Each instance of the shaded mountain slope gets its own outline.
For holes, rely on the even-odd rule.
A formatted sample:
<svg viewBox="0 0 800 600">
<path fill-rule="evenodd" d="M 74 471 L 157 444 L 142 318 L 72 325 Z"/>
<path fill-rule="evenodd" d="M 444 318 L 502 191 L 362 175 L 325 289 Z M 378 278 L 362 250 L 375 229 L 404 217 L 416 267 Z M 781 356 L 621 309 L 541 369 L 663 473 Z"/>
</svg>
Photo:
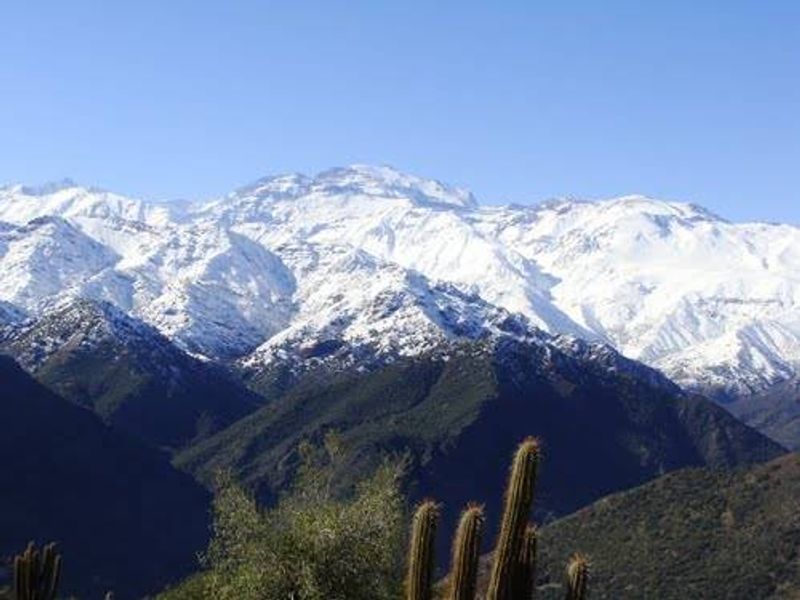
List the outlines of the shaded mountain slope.
<svg viewBox="0 0 800 600">
<path fill-rule="evenodd" d="M 208 537 L 208 492 L 169 465 L 168 457 L 103 424 L 94 414 L 53 394 L 30 377 L 9 358 L 0 356 L 0 422 L 5 425 L 0 441 L 0 462 L 3 466 L 0 505 L 0 557 L 8 557 L 22 549 L 29 540 L 57 541 L 64 556 L 63 593 L 77 593 L 84 599 L 100 598 L 106 590 L 113 589 L 119 599 L 140 597 L 191 571 L 196 565 L 195 552 L 203 549 Z"/>
<path fill-rule="evenodd" d="M 800 450 L 800 377 L 795 377 L 777 384 L 766 390 L 750 396 L 744 396 L 731 403 L 725 405 L 728 410 L 743 421 L 763 432 L 779 442 L 794 450 Z"/>
<path fill-rule="evenodd" d="M 77 300 L 18 330 L 0 348 L 15 358 L 41 382 L 63 397 L 91 408 L 107 422 L 128 431 L 156 446 L 177 448 L 202 438 L 232 423 L 254 409 L 261 400 L 245 388 L 219 366 L 193 358 L 179 349 L 152 327 L 126 315 L 109 304 L 87 300 Z"/>
</svg>

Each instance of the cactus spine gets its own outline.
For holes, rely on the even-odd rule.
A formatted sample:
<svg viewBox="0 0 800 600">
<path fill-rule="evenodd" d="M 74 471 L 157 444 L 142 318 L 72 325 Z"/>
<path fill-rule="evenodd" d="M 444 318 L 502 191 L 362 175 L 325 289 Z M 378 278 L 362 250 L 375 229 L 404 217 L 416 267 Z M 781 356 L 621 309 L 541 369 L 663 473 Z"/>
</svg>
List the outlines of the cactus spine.
<svg viewBox="0 0 800 600">
<path fill-rule="evenodd" d="M 494 554 L 494 560 L 487 592 L 487 600 L 512 600 L 512 581 L 514 567 L 518 560 L 534 494 L 540 450 L 539 442 L 534 438 L 527 438 L 519 446 L 514 458 L 506 490 L 505 505 L 501 528 Z"/>
<path fill-rule="evenodd" d="M 436 529 L 439 517 L 439 507 L 433 500 L 425 500 L 416 509 L 413 519 L 406 580 L 406 600 L 431 600 L 434 568 L 434 546 Z"/>
<path fill-rule="evenodd" d="M 55 600 L 61 569 L 61 556 L 55 552 L 55 544 L 53 543 L 44 546 L 41 555 L 31 541 L 25 551 L 14 559 L 15 596 L 16 600 Z"/>
<path fill-rule="evenodd" d="M 449 600 L 473 600 L 475 596 L 480 554 L 480 547 L 484 524 L 484 508 L 475 504 L 469 504 L 462 513 L 453 542 Z"/>
<path fill-rule="evenodd" d="M 523 541 L 512 576 L 513 581 L 512 583 L 513 587 L 512 596 L 514 599 L 527 600 L 532 600 L 534 596 L 536 587 L 537 548 L 538 538 L 538 528 L 532 523 L 527 525 L 523 537 Z"/>
<path fill-rule="evenodd" d="M 572 556 L 569 561 L 566 570 L 567 586 L 565 600 L 585 600 L 587 595 L 589 572 L 589 563 L 587 557 L 579 553 Z"/>
</svg>

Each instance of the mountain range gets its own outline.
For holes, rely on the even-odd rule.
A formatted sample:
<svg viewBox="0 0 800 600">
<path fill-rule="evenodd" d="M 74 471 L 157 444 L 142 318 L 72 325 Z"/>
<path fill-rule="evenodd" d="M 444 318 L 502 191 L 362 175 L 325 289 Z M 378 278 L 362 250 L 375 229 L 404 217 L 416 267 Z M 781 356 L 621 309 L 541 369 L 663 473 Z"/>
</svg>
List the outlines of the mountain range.
<svg viewBox="0 0 800 600">
<path fill-rule="evenodd" d="M 321 361 L 344 366 L 418 355 L 454 341 L 506 337 L 520 340 L 546 332 L 567 343 L 576 338 L 610 347 L 659 370 L 686 389 L 709 394 L 786 445 L 800 445 L 796 424 L 800 411 L 795 385 L 800 357 L 800 227 L 761 223 L 732 223 L 696 205 L 631 196 L 593 202 L 561 199 L 530 206 L 481 206 L 469 192 L 391 169 L 359 165 L 329 170 L 312 177 L 296 174 L 267 177 L 222 197 L 201 201 L 147 202 L 64 181 L 39 187 L 10 185 L 0 189 L 0 323 L 5 336 L 80 298 L 101 302 L 151 328 L 199 361 L 232 364 L 256 377 L 265 372 L 298 373 Z"/>
<path fill-rule="evenodd" d="M 470 499 L 485 503 L 488 514 L 498 515 L 508 460 L 520 438 L 539 435 L 546 455 L 535 516 L 543 524 L 611 494 L 685 467 L 729 470 L 773 459 L 800 442 L 797 373 L 797 227 L 730 223 L 696 206 L 631 196 L 595 203 L 561 200 L 530 207 L 480 206 L 470 193 L 383 167 L 354 166 L 307 177 L 296 174 L 265 178 L 219 199 L 149 203 L 65 181 L 36 188 L 16 185 L 0 189 L 0 359 L 0 411 L 17 431 L 0 448 L 18 487 L 1 498 L 13 536 L 0 547 L 0 563 L 32 536 L 63 541 L 66 552 L 80 557 L 68 589 L 96 598 L 112 586 L 120 599 L 152 592 L 187 572 L 208 532 L 208 489 L 220 469 L 231 473 L 267 505 L 289 487 L 298 467 L 300 441 L 320 442 L 335 430 L 347 452 L 334 486 L 343 494 L 387 456 L 404 457 L 404 489 L 412 501 L 430 495 L 443 502 L 443 528 L 451 531 L 460 508 Z M 122 532 L 140 548 L 158 544 L 163 564 L 151 568 L 102 531 Z M 159 538 L 161 518 L 169 520 L 175 544 Z"/>
</svg>

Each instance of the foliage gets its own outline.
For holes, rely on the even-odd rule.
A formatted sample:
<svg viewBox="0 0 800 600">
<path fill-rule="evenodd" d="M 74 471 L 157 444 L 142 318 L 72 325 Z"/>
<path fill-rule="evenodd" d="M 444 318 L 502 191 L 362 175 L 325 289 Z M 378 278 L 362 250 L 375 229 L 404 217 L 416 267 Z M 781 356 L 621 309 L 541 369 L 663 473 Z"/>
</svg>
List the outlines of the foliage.
<svg viewBox="0 0 800 600">
<path fill-rule="evenodd" d="M 455 531 L 461 507 L 472 498 L 486 505 L 485 542 L 496 538 L 508 461 L 517 441 L 530 434 L 547 441 L 548 468 L 541 472 L 540 488 L 547 491 L 536 502 L 536 518 L 543 522 L 575 510 L 611 492 L 626 489 L 679 467 L 708 465 L 727 467 L 775 457 L 781 450 L 707 401 L 683 397 L 633 375 L 594 367 L 564 355 L 546 356 L 536 345 L 497 349 L 466 345 L 440 361 L 433 353 L 400 360 L 364 374 L 353 368 L 339 373 L 306 375 L 295 387 L 231 426 L 181 453 L 175 463 L 207 484 L 217 469 L 231 469 L 263 503 L 273 503 L 277 494 L 287 486 L 294 472 L 294 450 L 301 439 L 318 439 L 331 427 L 339 431 L 350 452 L 336 486 L 359 480 L 372 471 L 385 452 L 408 452 L 413 459 L 406 482 L 412 503 L 431 495 L 442 504 L 440 531 Z M 444 568 L 449 551 L 446 535 L 437 540 L 437 568 Z"/>
<path fill-rule="evenodd" d="M 386 461 L 370 477 L 357 485 L 348 497 L 340 498 L 334 492 L 336 466 L 344 457 L 339 439 L 329 433 L 321 450 L 305 442 L 301 448 L 302 464 L 295 484 L 273 509 L 262 510 L 251 495 L 234 482 L 230 474 L 220 475 L 214 509 L 213 539 L 203 560 L 207 570 L 180 588 L 165 593 L 162 598 L 184 600 L 201 597 L 229 600 L 378 600 L 398 597 L 403 544 L 404 501 L 398 485 L 403 463 Z"/>
<path fill-rule="evenodd" d="M 541 530 L 539 600 L 563 600 L 563 594 L 553 589 L 562 580 L 564 561 L 576 548 L 592 557 L 590 598 L 658 599 L 663 600 L 734 598 L 756 598 L 787 599 L 800 597 L 800 455 L 789 454 L 763 465 L 733 473 L 703 469 L 691 469 L 674 472 L 644 486 L 609 496 L 570 516 L 550 524 Z"/>
</svg>

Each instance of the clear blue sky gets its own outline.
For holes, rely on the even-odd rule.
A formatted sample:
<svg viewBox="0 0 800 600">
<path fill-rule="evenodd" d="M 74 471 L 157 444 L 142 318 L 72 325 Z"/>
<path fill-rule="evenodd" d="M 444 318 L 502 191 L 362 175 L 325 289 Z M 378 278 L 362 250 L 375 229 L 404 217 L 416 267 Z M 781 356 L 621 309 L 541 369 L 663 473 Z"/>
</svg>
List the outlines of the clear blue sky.
<svg viewBox="0 0 800 600">
<path fill-rule="evenodd" d="M 203 197 L 220 194 L 267 173 L 288 171 L 310 172 L 355 162 L 380 163 L 470 187 L 483 202 L 531 202 L 555 196 L 599 197 L 637 192 L 701 203 L 730 218 L 800 222 L 800 1 L 769 1 L 493 2 L 402 0 L 292 2 L 171 0 L 6 0 L 0 6 L 0 181 L 39 182 L 64 177 L 143 197 Z"/>
</svg>

